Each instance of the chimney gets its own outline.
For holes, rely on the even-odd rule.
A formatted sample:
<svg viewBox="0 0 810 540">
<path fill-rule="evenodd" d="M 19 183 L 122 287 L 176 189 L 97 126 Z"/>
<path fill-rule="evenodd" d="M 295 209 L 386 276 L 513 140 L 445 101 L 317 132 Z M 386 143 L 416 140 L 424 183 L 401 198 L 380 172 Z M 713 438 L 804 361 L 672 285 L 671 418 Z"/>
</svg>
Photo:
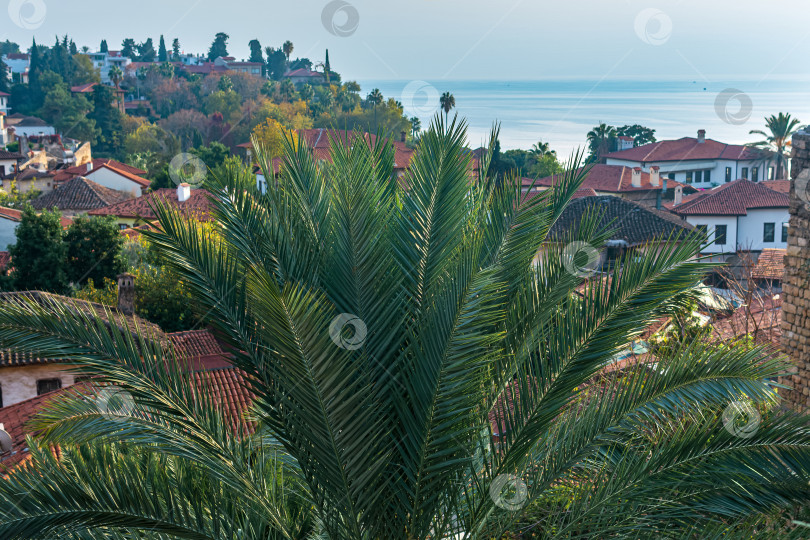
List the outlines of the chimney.
<svg viewBox="0 0 810 540">
<path fill-rule="evenodd" d="M 682 186 L 677 186 L 674 191 L 674 197 L 673 206 L 677 206 L 681 204 L 682 202 L 682 196 L 683 190 Z"/>
<path fill-rule="evenodd" d="M 182 183 L 178 185 L 177 192 L 178 200 L 181 204 L 186 201 L 190 198 L 191 194 L 191 189 L 189 183 Z"/>
<path fill-rule="evenodd" d="M 632 169 L 631 183 L 633 187 L 641 187 L 641 174 L 642 170 L 639 166 Z"/>
<path fill-rule="evenodd" d="M 702 129 L 698 130 L 698 135 L 697 140 L 698 138 L 698 143 L 701 144 L 705 143 L 706 130 L 705 129 Z"/>
<path fill-rule="evenodd" d="M 406 131 L 401 131 L 401 139 L 400 139 L 402 143 L 405 143 L 406 141 Z"/>
<path fill-rule="evenodd" d="M 92 171 L 93 169 L 93 163 L 91 159 L 86 165 L 86 169 L 88 173 Z"/>
<path fill-rule="evenodd" d="M 124 273 L 119 275 L 118 276 L 118 310 L 125 315 L 134 315 L 135 291 L 134 283 L 135 279 L 135 275 L 128 273 Z"/>
<path fill-rule="evenodd" d="M 656 166 L 650 166 L 650 184 L 653 186 L 659 186 L 660 182 L 660 167 Z"/>
</svg>

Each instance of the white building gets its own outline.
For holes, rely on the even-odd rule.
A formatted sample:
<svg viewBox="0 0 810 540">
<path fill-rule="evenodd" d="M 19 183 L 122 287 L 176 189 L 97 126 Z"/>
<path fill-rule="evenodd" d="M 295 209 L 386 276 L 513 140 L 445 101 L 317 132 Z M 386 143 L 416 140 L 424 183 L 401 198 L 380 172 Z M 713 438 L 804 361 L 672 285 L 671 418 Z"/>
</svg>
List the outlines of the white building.
<svg viewBox="0 0 810 540">
<path fill-rule="evenodd" d="M 30 56 L 26 53 L 11 53 L 2 56 L 2 60 L 8 67 L 11 80 L 18 83 L 27 84 L 28 82 L 28 75 L 30 67 Z"/>
<path fill-rule="evenodd" d="M 787 245 L 787 237 L 789 217 L 789 196 L 752 181 L 740 179 L 716 188 L 685 197 L 679 205 L 667 204 L 667 208 L 697 228 L 704 230 L 710 242 L 703 247 L 702 253 L 722 255 L 721 259 L 740 250 L 759 252 L 765 249 L 785 249 Z"/>
<path fill-rule="evenodd" d="M 661 141 L 611 153 L 606 156 L 606 164 L 611 165 L 622 165 L 630 167 L 640 167 L 647 173 L 652 166 L 659 166 L 661 176 L 697 188 L 710 188 L 739 179 L 747 179 L 756 182 L 776 179 L 776 160 L 771 153 L 743 145 L 730 145 L 706 138 L 706 130 L 699 130 L 697 138 L 686 137 L 676 140 Z"/>
<path fill-rule="evenodd" d="M 9 113 L 8 100 L 10 94 L 4 92 L 0 92 L 0 112 L 7 114 Z"/>
<path fill-rule="evenodd" d="M 131 59 L 121 55 L 121 51 L 110 51 L 104 52 L 87 53 L 92 62 L 94 67 L 99 70 L 102 82 L 106 84 L 111 84 L 112 82 L 109 77 L 109 71 L 111 67 L 118 66 L 123 73 L 126 66 L 132 63 Z"/>
</svg>

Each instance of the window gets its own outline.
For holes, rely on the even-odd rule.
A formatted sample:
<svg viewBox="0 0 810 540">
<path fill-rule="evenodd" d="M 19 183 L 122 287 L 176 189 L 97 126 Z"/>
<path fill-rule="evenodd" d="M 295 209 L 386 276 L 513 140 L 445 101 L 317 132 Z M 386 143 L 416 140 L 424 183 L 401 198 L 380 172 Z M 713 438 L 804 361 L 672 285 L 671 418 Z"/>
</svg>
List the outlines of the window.
<svg viewBox="0 0 810 540">
<path fill-rule="evenodd" d="M 703 239 L 705 240 L 709 237 L 707 232 L 708 226 L 706 225 L 702 225 L 698 224 L 700 225 L 696 225 L 696 228 L 700 233 Z"/>
<path fill-rule="evenodd" d="M 767 170 L 767 179 L 769 180 L 773 180 L 774 178 L 774 168 L 773 166 L 769 166 Z"/>
<path fill-rule="evenodd" d="M 751 180 L 755 182 L 759 182 L 759 168 L 757 167 L 753 167 L 752 170 L 752 175 Z"/>
<path fill-rule="evenodd" d="M 746 179 L 748 179 L 748 169 L 747 167 L 743 167 L 742 170 L 741 178 Z"/>
<path fill-rule="evenodd" d="M 782 223 L 781 242 L 786 243 L 788 240 L 788 223 Z"/>
<path fill-rule="evenodd" d="M 128 226 L 127 225 L 122 223 L 123 224 L 119 224 L 119 228 L 120 230 L 124 230 L 128 228 Z"/>
<path fill-rule="evenodd" d="M 775 227 L 775 223 L 770 222 L 768 223 L 764 223 L 763 236 L 763 242 L 768 243 L 774 243 Z"/>
<path fill-rule="evenodd" d="M 686 183 L 691 184 L 693 181 L 693 173 L 691 172 L 687 172 L 686 175 Z"/>
<path fill-rule="evenodd" d="M 731 181 L 732 179 L 732 168 L 730 167 L 726 167 L 725 170 L 725 182 L 727 183 Z"/>
<path fill-rule="evenodd" d="M 675 180 L 675 173 L 668 173 L 667 178 L 671 180 Z"/>
<path fill-rule="evenodd" d="M 48 393 L 57 390 L 61 388 L 61 379 L 55 378 L 53 379 L 41 379 L 37 381 L 37 394 L 40 395 Z"/>
<path fill-rule="evenodd" d="M 715 225 L 715 237 L 714 244 L 720 246 L 724 246 L 727 242 L 727 225 Z"/>
<path fill-rule="evenodd" d="M 697 171 L 695 172 L 694 173 L 694 182 L 697 183 L 701 183 L 702 179 L 702 171 Z"/>
<path fill-rule="evenodd" d="M 707 170 L 703 172 L 703 181 L 707 183 L 711 182 L 711 171 L 709 170 Z"/>
</svg>

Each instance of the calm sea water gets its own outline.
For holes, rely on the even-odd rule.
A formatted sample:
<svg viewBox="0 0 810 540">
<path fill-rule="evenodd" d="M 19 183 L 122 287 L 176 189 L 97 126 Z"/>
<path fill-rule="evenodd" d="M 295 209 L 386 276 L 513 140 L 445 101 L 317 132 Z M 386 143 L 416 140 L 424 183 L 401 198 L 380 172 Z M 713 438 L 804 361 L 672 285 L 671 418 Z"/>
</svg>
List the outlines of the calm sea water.
<svg viewBox="0 0 810 540">
<path fill-rule="evenodd" d="M 748 134 L 751 129 L 764 129 L 764 116 L 788 111 L 805 124 L 810 123 L 810 81 L 735 81 L 729 80 L 709 83 L 701 81 L 591 81 L 579 80 L 557 81 L 381 81 L 359 81 L 364 95 L 374 88 L 379 88 L 386 98 L 393 97 L 404 104 L 408 116 L 419 116 L 425 127 L 438 108 L 438 96 L 447 90 L 455 96 L 456 111 L 469 122 L 469 144 L 474 148 L 485 142 L 493 122 L 501 122 L 501 148 L 528 148 L 540 139 L 549 143 L 563 157 L 585 143 L 587 132 L 601 121 L 611 125 L 640 124 L 655 129 L 658 140 L 694 136 L 698 129 L 707 129 L 707 137 L 724 142 L 740 144 L 757 140 L 757 136 Z M 728 104 L 717 109 L 718 96 Z M 729 89 L 739 90 L 741 94 L 725 92 Z"/>
</svg>

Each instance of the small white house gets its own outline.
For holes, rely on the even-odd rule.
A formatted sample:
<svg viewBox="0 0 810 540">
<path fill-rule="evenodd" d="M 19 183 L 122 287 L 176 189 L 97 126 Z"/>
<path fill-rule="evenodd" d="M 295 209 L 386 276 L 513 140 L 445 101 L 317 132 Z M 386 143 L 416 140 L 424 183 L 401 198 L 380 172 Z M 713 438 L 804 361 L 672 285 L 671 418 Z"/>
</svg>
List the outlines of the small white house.
<svg viewBox="0 0 810 540">
<path fill-rule="evenodd" d="M 721 259 L 740 250 L 758 252 L 764 249 L 785 249 L 787 245 L 787 230 L 789 219 L 789 196 L 749 180 L 740 179 L 716 188 L 685 197 L 679 204 L 667 204 L 667 208 L 697 228 L 705 231 L 709 242 L 702 249 L 702 253 L 722 255 Z"/>
<path fill-rule="evenodd" d="M 7 151 L 0 149 L 0 175 L 5 176 L 10 175 L 14 172 L 19 161 L 26 159 L 22 154 Z M 2 129 L 2 116 L 0 116 L 0 129 Z"/>
<path fill-rule="evenodd" d="M 745 179 L 757 182 L 776 179 L 776 159 L 772 154 L 748 146 L 726 144 L 706 138 L 706 130 L 699 130 L 697 138 L 686 137 L 676 140 L 661 141 L 611 153 L 606 156 L 606 164 L 611 165 L 623 165 L 629 167 L 640 167 L 647 173 L 653 165 L 658 167 L 662 177 L 701 189 L 710 188 L 740 179 Z M 786 165 L 783 165 L 783 175 L 787 174 Z"/>
</svg>

